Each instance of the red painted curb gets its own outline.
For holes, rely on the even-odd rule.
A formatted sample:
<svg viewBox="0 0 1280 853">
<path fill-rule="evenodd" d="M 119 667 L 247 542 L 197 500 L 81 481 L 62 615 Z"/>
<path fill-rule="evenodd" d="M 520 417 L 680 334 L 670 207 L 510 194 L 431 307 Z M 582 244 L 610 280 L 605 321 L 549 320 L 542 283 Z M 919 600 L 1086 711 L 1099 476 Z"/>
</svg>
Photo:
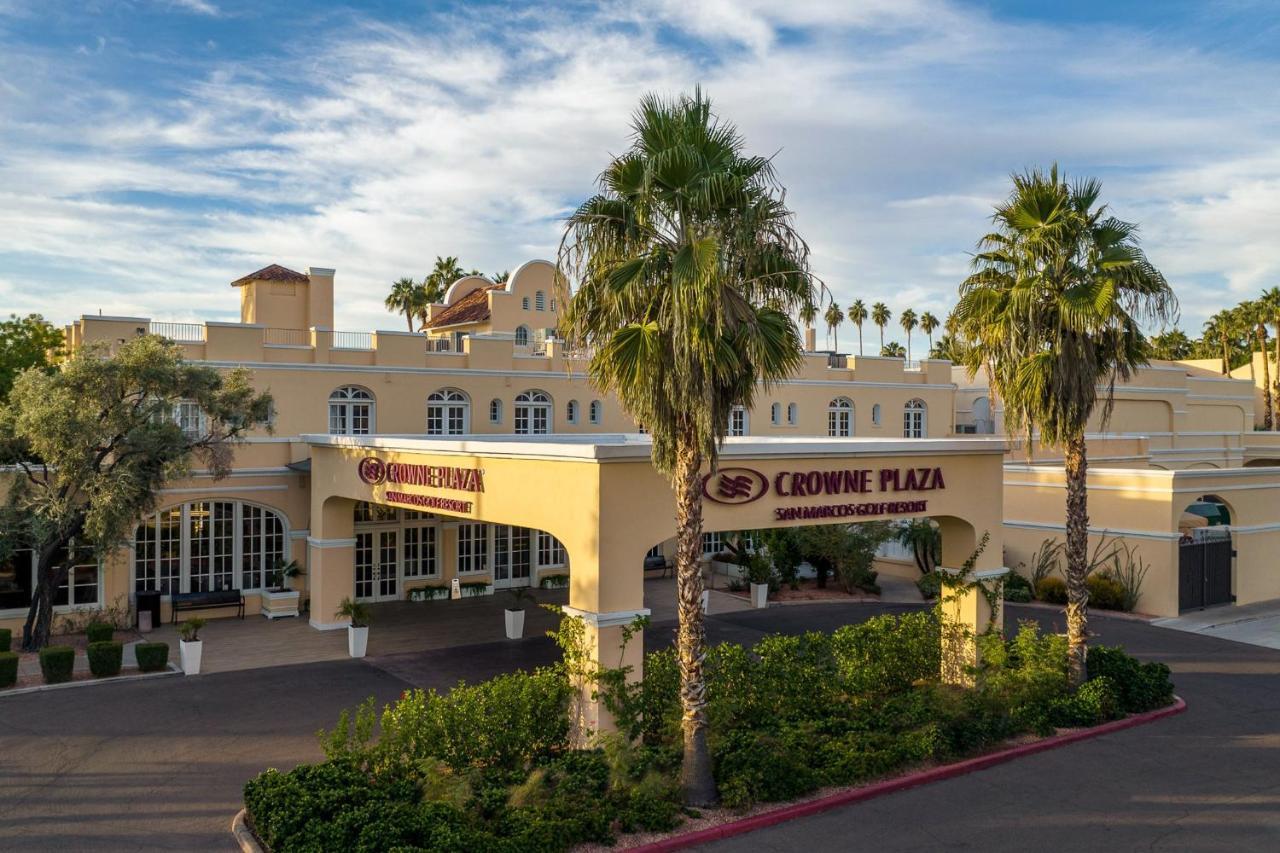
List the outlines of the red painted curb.
<svg viewBox="0 0 1280 853">
<path fill-rule="evenodd" d="M 871 799 L 915 787 L 960 776 L 1030 755 L 1174 716 L 1186 710 L 1186 703 L 1176 695 L 1174 703 L 1167 707 L 1110 722 L 1088 729 L 1075 731 L 973 758 L 952 764 L 926 770 L 815 800 L 782 807 L 737 821 L 681 835 L 633 848 L 633 853 L 665 853 L 747 833 L 791 820 L 824 812 L 842 806 Z"/>
</svg>

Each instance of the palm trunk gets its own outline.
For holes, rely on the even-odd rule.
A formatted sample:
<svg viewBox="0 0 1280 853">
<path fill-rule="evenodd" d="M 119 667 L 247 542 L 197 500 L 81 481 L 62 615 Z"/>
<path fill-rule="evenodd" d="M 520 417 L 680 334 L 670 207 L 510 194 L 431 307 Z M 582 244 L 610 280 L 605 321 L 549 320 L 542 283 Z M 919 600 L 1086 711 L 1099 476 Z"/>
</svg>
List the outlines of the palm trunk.
<svg viewBox="0 0 1280 853">
<path fill-rule="evenodd" d="M 1257 331 L 1257 337 L 1259 344 L 1259 349 L 1263 358 L 1263 372 L 1264 410 L 1263 426 L 1264 430 L 1271 431 L 1273 427 L 1272 404 L 1272 393 L 1270 375 L 1269 355 L 1267 351 L 1264 326 L 1259 325 Z"/>
<path fill-rule="evenodd" d="M 864 355 L 863 341 L 862 328 L 861 324 L 858 324 L 859 354 L 860 355 Z M 1280 353 L 1280 336 L 1277 339 L 1277 349 Z"/>
<path fill-rule="evenodd" d="M 881 354 L 883 353 L 884 345 L 884 341 L 883 337 L 884 333 L 884 327 L 880 325 L 879 329 L 880 333 L 880 346 Z"/>
<path fill-rule="evenodd" d="M 1272 422 L 1274 427 L 1280 428 L 1280 316 L 1278 316 L 1275 323 L 1277 335 L 1275 341 L 1275 358 L 1277 366 L 1277 387 L 1273 388 L 1273 418 Z"/>
<path fill-rule="evenodd" d="M 1067 493 L 1066 510 L 1066 576 L 1068 600 L 1066 608 L 1069 680 L 1074 687 L 1083 684 L 1087 677 L 1087 607 L 1088 593 L 1086 583 L 1088 560 L 1087 458 L 1084 435 L 1080 434 L 1067 440 L 1065 448 L 1065 464 Z"/>
<path fill-rule="evenodd" d="M 677 437 L 675 482 L 676 494 L 676 570 L 678 617 L 677 650 L 681 679 L 680 689 L 683 738 L 683 758 L 680 781 L 685 802 L 692 806 L 710 806 L 718 800 L 707 740 L 707 689 L 704 672 L 706 641 L 701 604 L 703 581 L 700 565 L 702 522 L 701 481 L 702 456 L 692 429 L 684 428 Z"/>
<path fill-rule="evenodd" d="M 411 334 L 413 331 L 413 315 L 411 311 L 406 311 L 406 318 L 408 326 L 408 330 Z"/>
<path fill-rule="evenodd" d="M 910 361 L 911 359 L 912 345 L 912 337 L 910 331 L 908 331 L 907 354 L 907 360 Z"/>
<path fill-rule="evenodd" d="M 1223 355 L 1223 376 L 1228 375 L 1230 371 L 1230 366 L 1228 344 L 1227 338 L 1224 334 L 1222 337 Z"/>
</svg>

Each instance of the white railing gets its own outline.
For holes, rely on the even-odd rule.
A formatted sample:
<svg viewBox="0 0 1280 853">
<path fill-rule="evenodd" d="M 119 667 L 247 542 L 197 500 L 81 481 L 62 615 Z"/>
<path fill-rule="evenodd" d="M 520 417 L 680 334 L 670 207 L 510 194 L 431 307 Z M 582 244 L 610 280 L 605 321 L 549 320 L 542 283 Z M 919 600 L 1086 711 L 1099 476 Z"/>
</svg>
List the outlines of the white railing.
<svg viewBox="0 0 1280 853">
<path fill-rule="evenodd" d="M 264 344 L 268 346 L 310 347 L 312 343 L 311 330 L 304 329 L 267 328 L 264 332 Z"/>
<path fill-rule="evenodd" d="M 205 328 L 203 324 L 197 323 L 184 323 L 151 321 L 149 325 L 150 334 L 162 337 L 174 342 L 193 343 L 203 343 L 205 339 Z"/>
<path fill-rule="evenodd" d="M 373 336 L 371 332 L 356 332 L 335 331 L 331 333 L 331 348 L 339 350 L 373 350 Z"/>
</svg>

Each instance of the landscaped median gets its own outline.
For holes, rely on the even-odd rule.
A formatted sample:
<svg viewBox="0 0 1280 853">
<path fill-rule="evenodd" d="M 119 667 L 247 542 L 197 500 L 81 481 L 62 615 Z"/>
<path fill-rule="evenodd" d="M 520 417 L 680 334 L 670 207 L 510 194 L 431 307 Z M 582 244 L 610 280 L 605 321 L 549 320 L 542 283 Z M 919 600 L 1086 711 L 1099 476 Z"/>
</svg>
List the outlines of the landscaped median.
<svg viewBox="0 0 1280 853">
<path fill-rule="evenodd" d="M 332 849 L 378 851 L 395 848 L 506 851 L 565 850 L 580 844 L 645 843 L 666 835 L 680 845 L 705 836 L 677 837 L 714 821 L 716 836 L 763 804 L 794 801 L 828 789 L 876 788 L 878 779 L 900 787 L 971 769 L 978 763 L 1056 744 L 1064 728 L 1088 733 L 1091 727 L 1139 719 L 1132 715 L 1175 706 L 1167 666 L 1136 661 L 1117 648 L 1091 648 L 1089 681 L 1077 691 L 1067 686 L 1065 640 L 1024 625 L 1009 639 L 982 637 L 984 664 L 969 689 L 939 683 L 940 626 L 932 612 L 880 617 L 830 633 L 767 637 L 750 648 L 725 643 L 710 649 L 707 664 L 711 751 L 724 811 L 706 815 L 681 808 L 676 783 L 681 751 L 678 673 L 673 650 L 647 654 L 643 682 L 629 686 L 622 671 L 591 672 L 620 729 L 589 750 L 571 749 L 572 704 L 579 694 L 581 623 L 566 617 L 557 636 L 567 655 L 557 667 L 502 677 L 442 694 L 412 690 L 377 715 L 372 700 L 323 737 L 326 761 L 282 773 L 271 769 L 245 785 L 247 821 L 269 851 Z M 832 804 L 866 796 L 846 789 Z M 805 802 L 800 813 L 822 807 Z"/>
<path fill-rule="evenodd" d="M 82 635 L 69 634 L 58 637 L 59 642 L 42 648 L 37 652 L 21 653 L 11 651 L 12 635 L 8 629 L 0 629 L 0 697 L 56 687 L 81 685 L 104 681 L 144 677 L 169 673 L 168 645 L 164 643 L 126 642 L 114 637 L 116 627 L 106 622 L 89 622 Z"/>
</svg>

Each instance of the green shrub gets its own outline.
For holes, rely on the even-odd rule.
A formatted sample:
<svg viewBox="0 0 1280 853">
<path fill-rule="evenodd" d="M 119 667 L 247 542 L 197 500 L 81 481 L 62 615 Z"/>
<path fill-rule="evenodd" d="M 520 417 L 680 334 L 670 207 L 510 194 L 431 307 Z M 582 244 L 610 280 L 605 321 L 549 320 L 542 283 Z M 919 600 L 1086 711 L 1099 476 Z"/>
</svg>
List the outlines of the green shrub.
<svg viewBox="0 0 1280 853">
<path fill-rule="evenodd" d="M 562 573 L 543 575 L 539 582 L 539 586 L 544 589 L 567 588 L 569 584 L 569 575 Z"/>
<path fill-rule="evenodd" d="M 1004 600 L 1017 603 L 1025 603 L 1031 601 L 1033 597 L 1031 585 L 1028 580 L 1016 572 L 1010 571 L 1005 577 L 1003 587 L 1003 596 Z"/>
<path fill-rule="evenodd" d="M 75 649 L 70 646 L 47 646 L 39 651 L 39 660 L 44 681 L 49 684 L 66 682 L 71 680 L 75 661 Z"/>
<path fill-rule="evenodd" d="M 0 653 L 11 652 L 11 645 L 12 633 L 10 629 L 0 629 Z"/>
<path fill-rule="evenodd" d="M 831 642 L 843 689 L 852 694 L 884 694 L 907 689 L 916 681 L 937 677 L 940 665 L 940 627 L 932 612 L 919 612 L 896 617 L 888 615 L 875 617 L 860 624 L 843 626 L 831 635 Z"/>
<path fill-rule="evenodd" d="M 114 628 L 111 624 L 99 621 L 89 622 L 85 629 L 85 633 L 89 644 L 109 641 L 113 638 Z"/>
<path fill-rule="evenodd" d="M 1096 646 L 1089 649 L 1087 664 L 1090 679 L 1107 678 L 1115 688 L 1121 708 L 1125 713 L 1141 713 L 1165 706 L 1173 702 L 1173 685 L 1170 679 L 1170 668 L 1163 663 L 1153 662 L 1143 663 L 1116 647 Z"/>
<path fill-rule="evenodd" d="M 924 599 L 929 600 L 933 600 L 939 597 L 941 589 L 941 574 L 936 571 L 932 571 L 920 577 L 916 582 L 916 585 Z"/>
<path fill-rule="evenodd" d="M 152 643 L 139 643 L 134 648 L 139 670 L 143 672 L 151 672 L 163 670 L 167 667 L 170 650 L 169 645 L 163 642 L 154 642 Z"/>
<path fill-rule="evenodd" d="M 123 645 L 121 641 L 109 641 L 92 642 L 88 644 L 87 653 L 90 670 L 95 677 L 108 677 L 118 675 L 122 667 Z"/>
<path fill-rule="evenodd" d="M 19 654 L 8 651 L 0 651 L 0 688 L 12 687 L 16 682 L 19 662 Z"/>
<path fill-rule="evenodd" d="M 768 732 L 756 731 L 732 731 L 720 738 L 713 748 L 715 773 L 723 804 L 731 808 L 746 808 L 756 803 L 792 799 L 815 790 L 821 783 L 821 777 L 804 759 L 804 751 L 795 750 L 793 738 Z"/>
<path fill-rule="evenodd" d="M 1115 684 L 1108 678 L 1102 677 L 1087 681 L 1072 696 L 1062 697 L 1053 704 L 1051 715 L 1054 724 L 1058 726 L 1073 727 L 1093 726 L 1122 715 L 1121 703 Z"/>
<path fill-rule="evenodd" d="M 1094 573 L 1087 578 L 1086 583 L 1089 594 L 1089 606 L 1100 609 L 1115 610 L 1124 610 L 1126 597 L 1125 587 L 1118 581 L 1106 573 Z"/>
<path fill-rule="evenodd" d="M 1065 604 L 1067 600 L 1067 587 L 1064 579 L 1057 576 L 1049 576 L 1041 579 L 1037 584 L 1035 591 L 1037 599 L 1051 604 Z"/>
</svg>

